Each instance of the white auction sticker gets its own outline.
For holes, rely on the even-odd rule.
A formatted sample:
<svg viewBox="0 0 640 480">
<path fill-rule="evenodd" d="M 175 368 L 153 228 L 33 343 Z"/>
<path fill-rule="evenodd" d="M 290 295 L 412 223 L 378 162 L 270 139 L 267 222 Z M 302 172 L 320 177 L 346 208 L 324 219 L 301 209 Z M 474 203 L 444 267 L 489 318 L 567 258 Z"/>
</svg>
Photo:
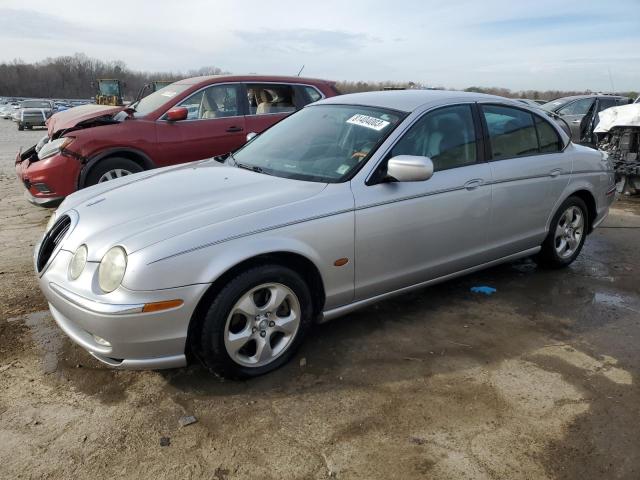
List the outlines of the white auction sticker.
<svg viewBox="0 0 640 480">
<path fill-rule="evenodd" d="M 168 97 L 170 98 L 173 97 L 178 93 L 175 91 L 167 91 L 160 94 L 163 96 Z"/>
<path fill-rule="evenodd" d="M 373 117 L 365 115 L 359 114 L 354 115 L 346 121 L 348 123 L 361 126 L 372 129 L 378 131 L 383 129 L 390 124 L 390 122 Z"/>
</svg>

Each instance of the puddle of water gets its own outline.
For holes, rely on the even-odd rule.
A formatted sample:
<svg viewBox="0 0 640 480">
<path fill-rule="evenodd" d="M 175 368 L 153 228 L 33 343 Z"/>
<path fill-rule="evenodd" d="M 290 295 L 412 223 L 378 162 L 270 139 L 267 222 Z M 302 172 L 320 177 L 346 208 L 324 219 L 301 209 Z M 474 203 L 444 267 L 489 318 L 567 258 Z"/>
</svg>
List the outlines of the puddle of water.
<svg viewBox="0 0 640 480">
<path fill-rule="evenodd" d="M 594 294 L 593 303 L 623 309 L 629 310 L 634 312 L 640 314 L 640 309 L 632 304 L 637 304 L 638 302 L 631 298 L 618 294 L 614 294 L 599 292 Z"/>
</svg>

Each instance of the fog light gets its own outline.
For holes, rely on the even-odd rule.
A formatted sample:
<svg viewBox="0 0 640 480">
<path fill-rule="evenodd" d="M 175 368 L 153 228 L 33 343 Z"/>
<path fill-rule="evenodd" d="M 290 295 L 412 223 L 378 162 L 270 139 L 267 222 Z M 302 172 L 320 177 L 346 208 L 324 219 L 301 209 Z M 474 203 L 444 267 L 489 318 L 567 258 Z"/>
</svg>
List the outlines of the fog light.
<svg viewBox="0 0 640 480">
<path fill-rule="evenodd" d="M 39 192 L 39 193 L 43 193 L 47 194 L 49 193 L 53 193 L 53 192 L 46 184 L 42 183 L 33 183 L 32 186 L 36 188 Z"/>
<path fill-rule="evenodd" d="M 111 343 L 106 340 L 94 334 L 92 335 L 95 342 L 100 345 L 107 347 L 111 347 Z"/>
</svg>

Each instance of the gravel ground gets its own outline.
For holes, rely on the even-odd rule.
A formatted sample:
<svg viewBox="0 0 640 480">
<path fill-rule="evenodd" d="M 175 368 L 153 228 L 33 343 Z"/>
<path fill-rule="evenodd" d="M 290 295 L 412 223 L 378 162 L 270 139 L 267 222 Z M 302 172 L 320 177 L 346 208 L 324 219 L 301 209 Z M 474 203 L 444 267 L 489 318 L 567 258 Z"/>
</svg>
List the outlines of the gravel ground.
<svg viewBox="0 0 640 480">
<path fill-rule="evenodd" d="M 273 374 L 247 382 L 224 382 L 210 376 L 199 366 L 160 372 L 111 371 L 65 339 L 51 318 L 34 279 L 31 259 L 33 247 L 47 222 L 49 211 L 27 204 L 13 170 L 15 151 L 35 143 L 44 132 L 18 132 L 14 123 L 0 119 L 0 351 L 0 478 L 67 479 L 135 478 L 172 479 L 413 479 L 640 479 L 640 358 L 639 351 L 640 315 L 639 202 L 618 202 L 604 226 L 590 236 L 578 261 L 564 271 L 541 271 L 528 261 L 503 266 L 390 300 L 315 329 L 293 362 Z M 473 285 L 491 285 L 498 291 L 490 297 L 469 292 Z M 198 422 L 181 427 L 180 418 L 193 415 Z"/>
</svg>

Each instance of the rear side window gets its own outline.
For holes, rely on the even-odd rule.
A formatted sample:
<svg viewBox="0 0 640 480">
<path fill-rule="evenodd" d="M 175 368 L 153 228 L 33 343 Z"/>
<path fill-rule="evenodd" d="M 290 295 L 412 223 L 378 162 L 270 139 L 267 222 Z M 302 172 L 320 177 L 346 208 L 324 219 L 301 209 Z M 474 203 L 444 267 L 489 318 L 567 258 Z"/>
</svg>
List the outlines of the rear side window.
<svg viewBox="0 0 640 480">
<path fill-rule="evenodd" d="M 538 142 L 532 114 L 515 108 L 491 105 L 484 105 L 482 109 L 488 130 L 493 159 L 497 160 L 530 155 L 538 153 Z"/>
<path fill-rule="evenodd" d="M 247 84 L 247 91 L 249 106 L 249 115 L 256 115 L 273 114 L 284 113 L 290 113 L 296 110 L 296 106 L 295 90 L 293 85 L 285 84 Z"/>
<path fill-rule="evenodd" d="M 554 127 L 545 120 L 536 116 L 535 119 L 541 153 L 547 153 L 558 152 L 562 150 L 563 144 L 560 137 Z"/>
</svg>

